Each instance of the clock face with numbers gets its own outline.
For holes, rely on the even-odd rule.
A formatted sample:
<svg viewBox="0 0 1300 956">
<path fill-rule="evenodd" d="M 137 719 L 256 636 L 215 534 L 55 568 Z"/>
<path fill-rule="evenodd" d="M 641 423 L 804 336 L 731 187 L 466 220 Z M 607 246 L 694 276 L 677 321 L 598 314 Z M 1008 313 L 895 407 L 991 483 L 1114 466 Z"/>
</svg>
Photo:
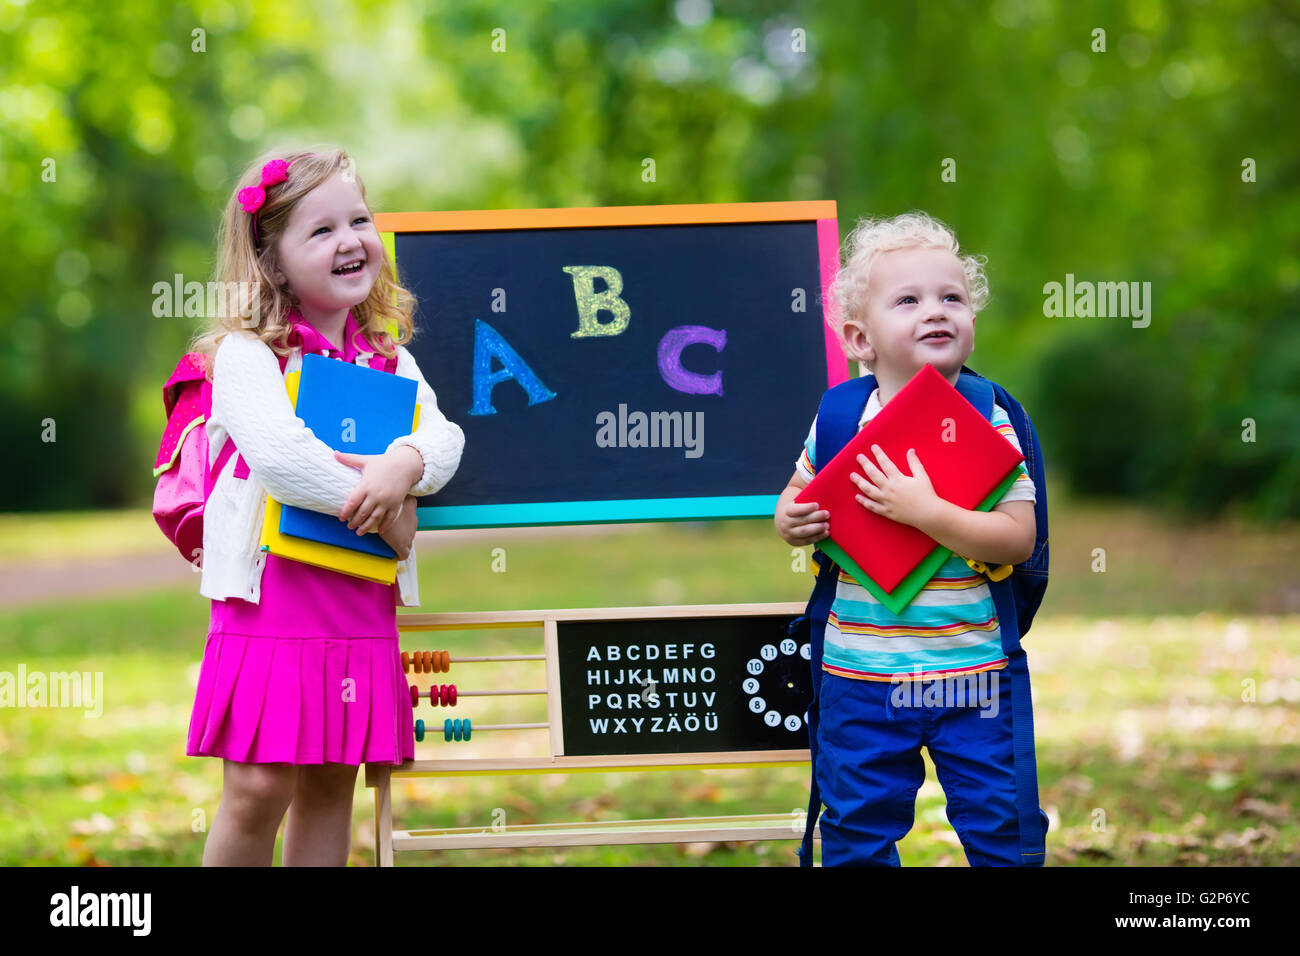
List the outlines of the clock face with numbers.
<svg viewBox="0 0 1300 956">
<path fill-rule="evenodd" d="M 810 644 L 799 645 L 791 638 L 787 637 L 778 644 L 763 644 L 757 655 L 745 663 L 746 676 L 741 686 L 748 698 L 748 710 L 771 728 L 782 727 L 791 732 L 797 732 L 805 728 L 805 715 L 809 700 L 806 690 L 809 678 Z"/>
</svg>

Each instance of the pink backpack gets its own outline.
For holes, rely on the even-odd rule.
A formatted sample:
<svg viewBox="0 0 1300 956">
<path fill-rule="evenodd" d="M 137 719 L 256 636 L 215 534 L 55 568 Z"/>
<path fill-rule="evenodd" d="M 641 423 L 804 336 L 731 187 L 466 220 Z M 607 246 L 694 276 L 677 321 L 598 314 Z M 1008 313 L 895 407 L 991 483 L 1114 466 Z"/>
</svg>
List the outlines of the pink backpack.
<svg viewBox="0 0 1300 956">
<path fill-rule="evenodd" d="M 205 424 L 211 411 L 213 385 L 206 379 L 201 355 L 187 352 L 163 387 L 163 398 L 167 421 L 153 472 L 157 482 L 153 502 L 153 515 L 165 535 L 178 549 L 180 554 L 197 568 L 201 568 L 204 507 L 218 476 L 236 450 L 233 440 L 227 439 L 215 462 L 209 462 L 209 447 Z M 395 373 L 398 359 L 373 353 L 369 360 L 369 367 Z M 236 463 L 234 477 L 242 479 L 249 475 L 249 468 L 241 455 Z M 288 356 L 277 356 L 282 374 L 288 362 Z"/>
</svg>

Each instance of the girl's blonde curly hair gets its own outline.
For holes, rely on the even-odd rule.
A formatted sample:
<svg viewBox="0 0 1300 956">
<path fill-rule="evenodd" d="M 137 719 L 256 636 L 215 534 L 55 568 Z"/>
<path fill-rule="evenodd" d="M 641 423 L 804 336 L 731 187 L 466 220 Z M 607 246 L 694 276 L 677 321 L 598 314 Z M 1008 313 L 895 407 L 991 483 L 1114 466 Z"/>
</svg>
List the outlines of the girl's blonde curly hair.
<svg viewBox="0 0 1300 956">
<path fill-rule="evenodd" d="M 955 233 L 945 224 L 918 210 L 891 218 L 861 219 L 844 242 L 843 264 L 830 290 L 838 310 L 828 310 L 827 322 L 844 344 L 843 324 L 850 319 L 865 327 L 871 267 L 878 256 L 886 252 L 905 248 L 924 247 L 945 249 L 957 256 L 963 268 L 973 313 L 978 313 L 989 300 L 988 280 L 984 270 L 986 256 L 961 255 Z"/>
<path fill-rule="evenodd" d="M 285 230 L 291 212 L 302 198 L 340 171 L 355 181 L 365 202 L 365 187 L 349 155 L 339 147 L 324 147 L 309 151 L 273 151 L 258 158 L 244 170 L 231 194 L 219 226 L 214 283 L 239 283 L 257 292 L 255 315 L 240 314 L 239 304 L 230 301 L 195 334 L 188 349 L 202 356 L 209 380 L 212 375 L 212 359 L 222 338 L 240 329 L 255 334 L 279 355 L 288 354 L 287 336 L 291 326 L 285 316 L 298 302 L 288 286 L 275 284 L 278 242 Z M 379 353 L 389 358 L 414 335 L 415 296 L 401 285 L 393 262 L 385 246 L 379 275 L 365 300 L 351 308 L 359 328 Z M 241 189 L 260 185 L 262 166 L 276 158 L 289 162 L 288 180 L 266 188 L 266 201 L 256 214 L 246 213 L 236 198 Z M 254 214 L 257 218 L 257 242 L 254 237 Z"/>
</svg>

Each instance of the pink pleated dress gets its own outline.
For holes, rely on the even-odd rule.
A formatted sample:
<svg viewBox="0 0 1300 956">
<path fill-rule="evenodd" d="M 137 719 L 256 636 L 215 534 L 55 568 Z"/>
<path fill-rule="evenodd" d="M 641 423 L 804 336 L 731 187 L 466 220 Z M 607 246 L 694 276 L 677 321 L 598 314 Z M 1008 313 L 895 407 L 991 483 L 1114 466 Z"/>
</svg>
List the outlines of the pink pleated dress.
<svg viewBox="0 0 1300 956">
<path fill-rule="evenodd" d="M 188 734 L 187 755 L 229 758 L 238 762 L 304 764 L 386 762 L 396 765 L 414 757 L 414 725 L 407 681 L 401 665 L 396 616 L 398 584 L 387 585 L 266 554 L 258 604 L 233 598 L 211 601 L 210 623 Z M 304 342 L 304 351 L 322 352 L 345 361 L 355 361 L 355 322 L 349 313 L 342 352 L 316 333 L 319 342 Z"/>
</svg>

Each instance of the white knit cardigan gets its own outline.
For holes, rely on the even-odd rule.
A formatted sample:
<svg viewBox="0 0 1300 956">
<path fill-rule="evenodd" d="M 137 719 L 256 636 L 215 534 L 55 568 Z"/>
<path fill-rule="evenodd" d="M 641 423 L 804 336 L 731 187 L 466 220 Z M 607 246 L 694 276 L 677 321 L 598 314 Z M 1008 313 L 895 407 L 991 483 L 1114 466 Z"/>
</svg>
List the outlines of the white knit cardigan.
<svg viewBox="0 0 1300 956">
<path fill-rule="evenodd" d="M 330 447 L 314 436 L 293 411 L 275 353 L 256 336 L 239 331 L 227 334 L 218 347 L 214 360 L 212 409 L 206 424 L 210 457 L 214 461 L 228 438 L 233 438 L 238 452 L 225 465 L 205 506 L 200 594 L 213 599 L 236 597 L 258 604 L 266 553 L 260 550 L 261 527 L 268 492 L 282 503 L 336 516 L 360 478 L 360 472 L 337 461 Z M 405 444 L 417 449 L 425 463 L 424 475 L 408 492 L 418 497 L 435 493 L 449 481 L 458 467 L 464 444 L 463 431 L 439 411 L 436 398 L 409 352 L 399 344 L 397 374 L 418 382 L 419 428 L 412 434 L 395 439 L 388 449 Z M 415 550 L 396 566 L 402 606 L 419 606 Z M 301 350 L 290 352 L 284 374 L 301 368 Z M 247 479 L 236 479 L 233 474 L 240 455 L 251 470 Z M 369 353 L 358 355 L 356 364 L 365 364 Z"/>
</svg>

